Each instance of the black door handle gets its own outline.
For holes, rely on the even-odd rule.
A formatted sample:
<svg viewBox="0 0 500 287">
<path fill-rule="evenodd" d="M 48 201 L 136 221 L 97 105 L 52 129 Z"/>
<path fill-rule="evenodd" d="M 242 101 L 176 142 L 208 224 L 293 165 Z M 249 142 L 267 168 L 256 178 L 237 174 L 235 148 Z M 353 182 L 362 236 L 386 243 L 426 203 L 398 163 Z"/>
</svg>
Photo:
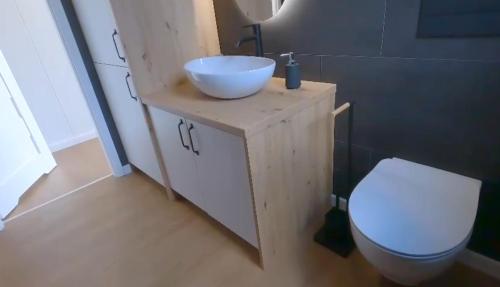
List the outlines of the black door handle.
<svg viewBox="0 0 500 287">
<path fill-rule="evenodd" d="M 183 138 L 181 130 L 181 127 L 184 123 L 182 119 L 181 119 L 178 125 L 178 130 L 182 146 L 186 149 L 189 150 L 189 146 L 185 144 Z"/>
<path fill-rule="evenodd" d="M 124 63 L 126 62 L 126 58 L 120 55 L 120 54 L 116 40 L 116 38 L 115 38 L 118 34 L 117 30 L 115 29 L 112 35 L 112 37 L 115 48 L 118 58 L 120 58 Z"/>
<path fill-rule="evenodd" d="M 192 136 L 191 132 L 194 128 L 193 124 L 190 124 L 190 126 L 188 130 L 189 137 L 192 150 L 195 154 L 199 156 L 199 154 L 200 154 L 198 150 L 195 150 L 193 143 Z"/>
<path fill-rule="evenodd" d="M 126 83 L 129 93 L 130 97 L 136 101 L 137 101 L 137 97 L 133 96 L 129 82 L 129 79 L 131 76 L 129 72 L 127 72 L 127 74 L 125 78 Z"/>
</svg>

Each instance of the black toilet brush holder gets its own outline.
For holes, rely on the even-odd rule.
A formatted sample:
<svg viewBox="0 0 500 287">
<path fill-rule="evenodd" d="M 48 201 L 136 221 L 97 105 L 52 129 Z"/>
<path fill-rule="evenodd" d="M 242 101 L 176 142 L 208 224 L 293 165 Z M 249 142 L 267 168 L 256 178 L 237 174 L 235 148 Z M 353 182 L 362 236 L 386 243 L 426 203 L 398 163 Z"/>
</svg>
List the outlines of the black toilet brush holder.
<svg viewBox="0 0 500 287">
<path fill-rule="evenodd" d="M 348 191 L 345 211 L 340 208 L 340 194 L 336 194 L 335 199 L 335 205 L 325 216 L 325 223 L 319 231 L 315 234 L 314 239 L 316 242 L 343 257 L 348 257 L 354 248 L 355 246 L 350 227 L 348 212 L 348 204 L 349 196 L 353 189 L 352 168 L 352 131 L 353 125 L 354 107 L 352 103 L 346 103 L 332 113 L 334 118 L 341 113 L 349 109 L 348 118 L 347 157 L 347 169 Z"/>
</svg>

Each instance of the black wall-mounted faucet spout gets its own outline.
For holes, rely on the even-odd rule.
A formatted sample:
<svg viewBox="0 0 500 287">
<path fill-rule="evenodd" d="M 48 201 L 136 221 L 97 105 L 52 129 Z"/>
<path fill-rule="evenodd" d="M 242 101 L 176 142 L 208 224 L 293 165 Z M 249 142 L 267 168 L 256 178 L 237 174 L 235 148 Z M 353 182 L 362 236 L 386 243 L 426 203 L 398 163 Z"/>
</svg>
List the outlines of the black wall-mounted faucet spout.
<svg viewBox="0 0 500 287">
<path fill-rule="evenodd" d="M 255 41 L 255 53 L 257 57 L 262 57 L 264 56 L 262 39 L 261 28 L 260 24 L 250 24 L 252 25 L 247 25 L 242 27 L 247 28 L 251 27 L 253 31 L 253 35 L 241 38 L 236 44 L 236 47 L 239 48 L 242 44 L 246 42 Z"/>
</svg>

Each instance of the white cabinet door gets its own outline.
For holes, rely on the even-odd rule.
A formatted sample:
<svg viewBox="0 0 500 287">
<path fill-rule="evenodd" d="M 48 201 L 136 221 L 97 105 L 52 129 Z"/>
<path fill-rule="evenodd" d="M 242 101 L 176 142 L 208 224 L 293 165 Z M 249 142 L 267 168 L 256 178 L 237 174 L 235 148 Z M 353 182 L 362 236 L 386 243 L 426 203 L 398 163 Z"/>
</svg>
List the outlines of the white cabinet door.
<svg viewBox="0 0 500 287">
<path fill-rule="evenodd" d="M 95 65 L 102 84 L 105 95 L 111 110 L 112 115 L 130 163 L 151 177 L 159 183 L 164 185 L 157 157 L 154 148 L 150 132 L 147 124 L 142 105 L 135 92 L 128 68 L 99 64 Z"/>
<path fill-rule="evenodd" d="M 110 4 L 108 0 L 73 0 L 73 4 L 76 12 L 94 62 L 115 65 L 123 66 L 127 67 L 126 57 L 122 45 Z"/>
<path fill-rule="evenodd" d="M 197 168 L 199 185 L 203 191 L 204 201 L 204 210 L 210 215 L 253 245 L 257 246 L 257 236 L 250 185 L 245 146 L 242 138 L 214 128 L 195 122 L 189 122 L 188 126 L 193 142 L 193 150 L 198 153 L 194 155 Z"/>
<path fill-rule="evenodd" d="M 153 107 L 148 107 L 150 113 L 157 138 L 159 143 L 162 156 L 165 163 L 171 188 L 184 197 L 204 210 L 204 199 L 201 190 L 198 185 L 197 172 L 190 144 L 186 120 L 181 117 Z"/>
</svg>

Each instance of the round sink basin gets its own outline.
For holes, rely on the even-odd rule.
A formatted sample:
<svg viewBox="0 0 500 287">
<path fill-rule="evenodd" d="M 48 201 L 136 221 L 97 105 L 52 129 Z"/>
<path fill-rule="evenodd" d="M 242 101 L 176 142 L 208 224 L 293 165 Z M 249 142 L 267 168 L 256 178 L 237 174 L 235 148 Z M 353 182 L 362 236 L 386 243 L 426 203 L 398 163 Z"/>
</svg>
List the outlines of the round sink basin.
<svg viewBox="0 0 500 287">
<path fill-rule="evenodd" d="M 188 77 L 193 84 L 195 86 L 204 93 L 210 96 L 223 99 L 233 99 L 245 97 L 254 94 L 264 87 L 273 75 L 276 64 L 274 60 L 266 58 L 249 56 L 217 56 L 213 57 L 200 58 L 190 61 L 185 64 L 184 68 Z"/>
</svg>

